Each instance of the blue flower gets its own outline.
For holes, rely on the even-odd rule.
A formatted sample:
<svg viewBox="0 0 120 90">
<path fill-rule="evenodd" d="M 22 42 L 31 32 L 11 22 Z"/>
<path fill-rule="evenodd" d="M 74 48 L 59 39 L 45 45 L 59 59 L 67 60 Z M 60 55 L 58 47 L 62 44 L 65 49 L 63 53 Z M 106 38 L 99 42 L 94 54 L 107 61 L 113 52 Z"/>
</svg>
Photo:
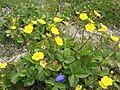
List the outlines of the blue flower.
<svg viewBox="0 0 120 90">
<path fill-rule="evenodd" d="M 57 75 L 59 76 L 56 76 L 55 80 L 58 82 L 64 82 L 65 80 L 65 75 L 61 74 Z"/>
</svg>

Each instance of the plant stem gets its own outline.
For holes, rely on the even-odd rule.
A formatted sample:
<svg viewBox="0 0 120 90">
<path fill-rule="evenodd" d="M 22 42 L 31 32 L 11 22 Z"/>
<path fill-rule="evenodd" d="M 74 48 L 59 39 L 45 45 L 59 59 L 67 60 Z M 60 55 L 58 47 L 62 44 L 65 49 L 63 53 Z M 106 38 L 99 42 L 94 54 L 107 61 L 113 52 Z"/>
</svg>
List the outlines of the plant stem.
<svg viewBox="0 0 120 90">
<path fill-rule="evenodd" d="M 102 34 L 99 41 L 100 42 L 96 48 L 95 49 L 93 55 L 92 53 L 92 57 L 96 52 L 100 46 L 101 43 L 102 45 Z"/>
<path fill-rule="evenodd" d="M 112 48 L 111 52 L 110 52 L 104 57 L 104 61 L 111 53 L 113 53 L 116 48 L 116 45 L 117 47 L 119 43 L 118 43 Z"/>
<path fill-rule="evenodd" d="M 76 51 L 74 55 L 77 54 L 78 51 L 82 49 L 91 38 L 90 34 L 89 33 L 89 37 L 85 43 Z"/>
</svg>

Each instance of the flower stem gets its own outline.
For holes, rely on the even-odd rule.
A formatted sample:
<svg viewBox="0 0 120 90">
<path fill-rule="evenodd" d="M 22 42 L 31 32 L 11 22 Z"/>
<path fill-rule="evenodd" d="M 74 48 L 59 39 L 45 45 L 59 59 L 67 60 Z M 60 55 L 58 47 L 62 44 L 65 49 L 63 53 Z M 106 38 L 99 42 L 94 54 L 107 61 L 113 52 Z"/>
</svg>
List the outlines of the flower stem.
<svg viewBox="0 0 120 90">
<path fill-rule="evenodd" d="M 89 33 L 89 37 L 83 45 L 76 51 L 74 55 L 78 53 L 77 52 L 83 48 L 92 37 L 91 37 Z"/>
<path fill-rule="evenodd" d="M 92 53 L 92 57 L 96 52 L 100 46 L 101 43 L 102 45 L 102 34 L 99 41 L 100 43 L 96 45 L 98 45 L 95 49 L 93 55 Z"/>
<path fill-rule="evenodd" d="M 117 47 L 119 43 L 118 43 L 112 48 L 111 52 L 108 53 L 104 58 L 104 60 L 112 53 L 115 51 L 116 47 L 116 45 Z"/>
</svg>

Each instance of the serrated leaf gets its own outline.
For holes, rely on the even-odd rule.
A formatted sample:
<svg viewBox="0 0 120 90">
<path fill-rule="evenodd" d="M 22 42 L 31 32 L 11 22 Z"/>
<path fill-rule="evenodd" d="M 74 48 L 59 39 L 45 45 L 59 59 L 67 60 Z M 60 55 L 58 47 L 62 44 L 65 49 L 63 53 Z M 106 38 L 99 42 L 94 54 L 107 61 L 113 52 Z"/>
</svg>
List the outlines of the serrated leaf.
<svg viewBox="0 0 120 90">
<path fill-rule="evenodd" d="M 87 69 L 81 68 L 80 67 L 79 72 L 75 73 L 75 76 L 78 78 L 84 78 L 90 75 L 90 74 L 92 74 L 87 71 L 85 70 Z"/>
<path fill-rule="evenodd" d="M 68 79 L 71 87 L 75 87 L 79 81 L 79 78 L 78 78 L 73 75 L 71 76 L 69 76 Z"/>
<path fill-rule="evenodd" d="M 69 57 L 71 53 L 70 49 L 69 48 L 65 48 L 64 50 L 64 54 L 62 55 L 64 55 L 64 59 L 70 58 Z"/>
<path fill-rule="evenodd" d="M 12 74 L 11 81 L 13 84 L 14 84 L 18 82 L 20 78 L 18 75 L 19 74 L 14 74 L 13 76 Z"/>
<path fill-rule="evenodd" d="M 24 79 L 24 84 L 25 86 L 29 86 L 33 85 L 35 81 L 33 79 L 29 78 L 28 77 L 25 81 Z"/>
</svg>

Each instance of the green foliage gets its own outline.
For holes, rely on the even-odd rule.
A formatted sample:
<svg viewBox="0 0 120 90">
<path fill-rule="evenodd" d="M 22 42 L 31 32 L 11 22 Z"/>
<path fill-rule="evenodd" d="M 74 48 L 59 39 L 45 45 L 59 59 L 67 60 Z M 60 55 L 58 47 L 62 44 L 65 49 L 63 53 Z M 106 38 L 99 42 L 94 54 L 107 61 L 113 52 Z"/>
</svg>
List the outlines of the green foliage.
<svg viewBox="0 0 120 90">
<path fill-rule="evenodd" d="M 115 25 L 119 25 L 119 8 L 119 1 L 113 0 L 88 0 L 90 1 L 82 0 L 35 0 L 3 0 L 1 4 L 1 8 L 8 7 L 13 11 L 8 14 L 4 12 L 0 13 L 3 19 L 0 23 L 0 29 L 1 27 L 0 36 L 0 41 L 5 43 L 5 40 L 11 40 L 17 45 L 26 46 L 27 53 L 18 60 L 9 62 L 6 67 L 2 68 L 1 62 L 0 65 L 0 89 L 6 90 L 10 90 L 17 89 L 18 86 L 27 87 L 33 90 L 40 88 L 40 90 L 71 90 L 75 89 L 77 85 L 82 85 L 84 90 L 102 90 L 98 83 L 103 76 L 107 76 L 111 77 L 114 81 L 115 85 L 113 85 L 107 89 L 114 88 L 119 88 L 120 81 L 119 76 L 119 71 L 113 69 L 115 68 L 120 69 L 120 53 L 118 43 L 119 45 L 119 40 L 116 41 L 111 38 L 111 35 L 109 35 L 105 32 L 97 32 L 100 27 L 100 23 L 106 23 L 107 25 L 111 24 Z M 79 40 L 74 37 L 71 37 L 69 34 L 63 33 L 62 29 L 70 26 L 71 22 L 76 23 L 76 27 L 82 28 L 83 36 Z M 94 23 L 89 21 L 88 19 L 84 21 L 79 18 L 79 14 L 75 14 L 75 12 L 80 12 L 80 14 L 83 12 L 87 13 L 89 18 L 93 20 Z M 95 32 L 85 31 L 87 23 L 95 24 Z M 33 26 L 33 31 L 29 34 L 25 32 L 25 27 L 29 24 Z M 95 34 L 100 34 L 101 38 L 96 44 L 93 40 Z M 93 14 L 93 10 L 99 11 L 102 16 L 102 18 L 97 17 Z M 58 81 L 55 79 L 60 75 L 64 75 L 64 82 Z M 54 34 L 51 29 L 51 27 L 58 28 L 59 35 Z M 64 19 L 58 23 L 53 20 L 56 16 Z M 46 24 L 39 23 L 37 19 L 41 19 L 45 20 Z M 34 54 L 39 52 L 43 53 L 43 58 L 38 60 L 35 58 L 42 57 L 41 53 L 36 55 Z M 38 23 L 33 25 L 32 20 L 36 21 Z M 84 36 L 84 33 L 88 33 L 89 37 Z M 11 29 L 11 26 L 16 26 L 16 29 Z M 59 36 L 58 40 L 55 39 Z M 58 45 L 62 43 L 64 45 Z"/>
</svg>

